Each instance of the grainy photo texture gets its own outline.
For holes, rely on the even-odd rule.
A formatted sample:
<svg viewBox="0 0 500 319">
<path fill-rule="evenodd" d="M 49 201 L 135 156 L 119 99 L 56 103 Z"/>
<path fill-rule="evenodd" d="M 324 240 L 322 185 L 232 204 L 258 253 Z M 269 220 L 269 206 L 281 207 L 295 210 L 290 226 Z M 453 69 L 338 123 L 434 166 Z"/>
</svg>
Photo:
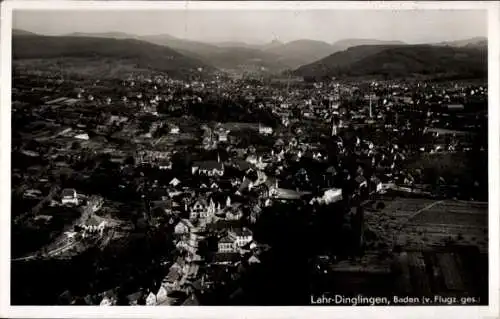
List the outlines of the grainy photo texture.
<svg viewBox="0 0 500 319">
<path fill-rule="evenodd" d="M 181 10 L 17 10 L 13 12 L 12 48 L 11 161 L 11 305 L 139 305 L 158 306 L 191 305 L 362 306 L 445 305 L 488 305 L 488 65 L 487 12 L 483 10 Z"/>
</svg>

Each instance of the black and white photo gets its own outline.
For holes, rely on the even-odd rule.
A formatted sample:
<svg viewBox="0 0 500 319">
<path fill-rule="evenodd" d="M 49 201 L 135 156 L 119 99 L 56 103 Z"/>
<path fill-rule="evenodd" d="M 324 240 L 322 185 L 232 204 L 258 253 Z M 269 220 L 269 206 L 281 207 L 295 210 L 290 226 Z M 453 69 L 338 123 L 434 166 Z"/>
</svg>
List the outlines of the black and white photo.
<svg viewBox="0 0 500 319">
<path fill-rule="evenodd" d="M 39 3 L 32 8 L 8 1 L 11 26 L 2 25 L 2 67 L 2 105 L 9 136 L 2 135 L 2 170 L 8 170 L 9 185 L 2 194 L 8 245 L 9 306 L 95 306 L 96 312 L 115 307 L 124 313 L 136 306 L 194 309 L 184 306 L 259 306 L 344 307 L 471 306 L 498 310 L 498 281 L 498 225 L 491 225 L 492 212 L 498 216 L 498 170 L 490 160 L 498 161 L 498 121 L 498 99 L 498 89 L 489 82 L 499 76 L 488 58 L 499 45 L 491 36 L 491 10 L 499 10 L 493 2 L 454 10 L 453 4 L 426 8 L 357 6 L 301 7 L 251 6 L 252 2 L 210 6 L 190 2 L 188 7 L 134 2 L 136 9 L 105 6 L 93 8 L 68 4 L 56 8 Z"/>
</svg>

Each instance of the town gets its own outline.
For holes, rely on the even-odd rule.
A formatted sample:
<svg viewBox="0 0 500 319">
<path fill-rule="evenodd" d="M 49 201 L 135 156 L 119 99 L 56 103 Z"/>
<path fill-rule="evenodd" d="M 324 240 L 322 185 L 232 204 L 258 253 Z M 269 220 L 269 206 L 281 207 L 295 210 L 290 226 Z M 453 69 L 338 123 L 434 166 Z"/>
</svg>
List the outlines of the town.
<svg viewBox="0 0 500 319">
<path fill-rule="evenodd" d="M 197 78 L 177 80 L 160 73 L 134 74 L 118 79 L 74 77 L 18 67 L 14 69 L 12 92 L 12 243 L 13 280 L 23 282 L 12 288 L 12 302 L 17 304 L 146 305 L 267 305 L 308 304 L 311 295 L 406 295 L 479 296 L 487 302 L 488 196 L 487 145 L 487 83 L 454 81 L 343 80 L 332 78 L 313 81 L 293 76 L 273 77 L 215 75 L 212 79 Z"/>
</svg>

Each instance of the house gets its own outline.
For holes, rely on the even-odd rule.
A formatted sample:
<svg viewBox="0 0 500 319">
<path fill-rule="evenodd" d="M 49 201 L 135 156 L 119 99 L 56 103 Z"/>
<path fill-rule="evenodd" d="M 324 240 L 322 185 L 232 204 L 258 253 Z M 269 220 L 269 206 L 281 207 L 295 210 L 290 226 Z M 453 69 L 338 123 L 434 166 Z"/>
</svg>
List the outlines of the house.
<svg viewBox="0 0 500 319">
<path fill-rule="evenodd" d="M 161 304 L 167 300 L 167 290 L 162 284 L 159 289 L 156 295 L 156 304 Z"/>
<path fill-rule="evenodd" d="M 115 292 L 112 290 L 108 290 L 110 291 L 106 291 L 103 295 L 103 298 L 100 303 L 100 306 L 112 306 L 116 304 L 117 298 Z"/>
<path fill-rule="evenodd" d="M 146 298 L 146 306 L 155 306 L 157 303 L 157 296 L 152 292 L 150 292 Z"/>
<path fill-rule="evenodd" d="M 215 189 L 215 190 L 220 188 L 218 184 L 215 182 L 213 182 L 210 186 L 211 189 Z"/>
<path fill-rule="evenodd" d="M 108 121 L 108 125 L 112 125 L 124 123 L 128 121 L 128 117 L 123 116 L 111 115 Z"/>
<path fill-rule="evenodd" d="M 110 306 L 114 305 L 116 301 L 107 296 L 105 296 L 100 303 L 100 306 Z"/>
<path fill-rule="evenodd" d="M 254 255 L 253 255 L 248 259 L 248 263 L 251 264 L 259 264 L 261 263 L 259 259 Z"/>
<path fill-rule="evenodd" d="M 191 206 L 190 211 L 190 219 L 208 219 L 213 217 L 217 211 L 221 210 L 220 203 L 216 207 L 215 203 L 211 198 L 210 202 L 208 202 L 204 199 L 199 199 Z"/>
<path fill-rule="evenodd" d="M 232 229 L 227 233 L 234 238 L 235 238 L 235 243 L 237 247 L 242 247 L 248 244 L 249 243 L 253 240 L 253 235 L 251 231 L 249 229 L 245 228 L 234 228 L 236 229 Z"/>
<path fill-rule="evenodd" d="M 205 161 L 203 162 L 195 162 L 192 167 L 192 172 L 193 176 L 196 172 L 197 173 L 201 175 L 212 176 L 223 176 L 224 174 L 224 164 L 219 161 Z"/>
<path fill-rule="evenodd" d="M 334 203 L 339 201 L 342 200 L 342 189 L 337 189 L 333 188 L 325 191 L 323 197 L 324 202 L 327 204 Z"/>
<path fill-rule="evenodd" d="M 63 205 L 78 205 L 79 202 L 77 197 L 77 193 L 75 189 L 63 189 L 61 197 L 62 197 L 62 200 L 61 201 Z"/>
<path fill-rule="evenodd" d="M 273 129 L 271 127 L 259 125 L 259 132 L 260 134 L 269 135 L 273 133 Z"/>
<path fill-rule="evenodd" d="M 79 134 L 74 137 L 74 138 L 82 140 L 89 140 L 89 135 L 86 133 L 82 133 L 84 134 Z"/>
<path fill-rule="evenodd" d="M 189 210 L 190 212 L 190 219 L 192 220 L 197 219 L 201 216 L 200 215 L 205 213 L 208 208 L 208 203 L 203 199 L 199 199 L 191 206 Z"/>
<path fill-rule="evenodd" d="M 142 291 L 138 291 L 138 292 L 128 295 L 127 298 L 128 302 L 130 306 L 134 306 L 141 305 L 142 302 L 144 297 L 144 293 Z"/>
<path fill-rule="evenodd" d="M 170 133 L 173 134 L 179 134 L 180 132 L 180 130 L 178 126 L 174 125 L 172 125 L 170 129 Z"/>
<path fill-rule="evenodd" d="M 168 274 L 165 279 L 164 282 L 167 292 L 176 291 L 179 287 L 179 282 L 182 277 L 181 269 L 177 267 L 171 267 Z"/>
<path fill-rule="evenodd" d="M 190 233 L 181 238 L 181 240 L 176 243 L 176 248 L 180 251 L 186 252 L 188 253 L 195 254 L 198 248 L 199 239 L 196 233 Z"/>
<path fill-rule="evenodd" d="M 271 192 L 270 191 L 270 196 L 274 198 L 276 198 L 280 200 L 299 200 L 302 196 L 303 195 L 308 193 L 302 192 L 300 192 L 292 189 L 278 188 Z"/>
<path fill-rule="evenodd" d="M 257 172 L 257 178 L 254 183 L 254 187 L 255 186 L 262 184 L 266 181 L 268 177 L 267 176 L 263 171 L 259 170 Z"/>
<path fill-rule="evenodd" d="M 235 240 L 236 240 L 235 236 L 228 234 L 228 235 L 220 239 L 218 243 L 218 251 L 219 253 L 223 253 L 234 252 L 235 250 Z"/>
<path fill-rule="evenodd" d="M 177 187 L 181 182 L 180 180 L 174 177 L 169 183 L 169 185 L 174 186 L 172 187 Z"/>
<path fill-rule="evenodd" d="M 247 162 L 253 165 L 255 165 L 259 162 L 259 158 L 255 155 L 250 155 L 244 160 Z"/>
<path fill-rule="evenodd" d="M 218 130 L 216 133 L 218 137 L 218 141 L 221 142 L 227 142 L 228 140 L 228 135 L 229 131 L 221 129 L 222 130 Z"/>
<path fill-rule="evenodd" d="M 159 162 L 158 166 L 160 170 L 165 170 L 172 169 L 172 162 L 170 160 L 166 160 L 164 159 Z"/>
<path fill-rule="evenodd" d="M 174 233 L 180 235 L 190 233 L 194 228 L 193 224 L 188 220 L 186 219 L 181 219 L 177 224 L 174 229 Z"/>
<path fill-rule="evenodd" d="M 93 234 L 98 233 L 102 236 L 105 229 L 106 228 L 108 227 L 107 222 L 108 221 L 100 221 L 92 215 L 85 223 L 80 225 L 83 229 L 85 233 L 90 234 L 95 233 Z"/>
<path fill-rule="evenodd" d="M 262 211 L 262 210 L 258 204 L 255 204 L 251 209 L 250 213 L 250 217 L 249 218 L 251 223 L 254 224 L 256 223 L 259 216 L 261 215 Z"/>
<path fill-rule="evenodd" d="M 278 188 L 278 179 L 269 177 L 269 179 L 268 177 L 264 183 L 264 184 L 266 187 L 267 191 L 265 195 L 268 196 L 273 196 L 277 194 Z"/>
<path fill-rule="evenodd" d="M 231 200 L 230 196 L 227 196 L 226 201 L 226 207 L 231 207 Z"/>
<path fill-rule="evenodd" d="M 199 217 L 200 218 L 205 220 L 214 217 L 215 213 L 219 211 L 221 211 L 221 206 L 219 202 L 217 205 L 217 207 L 215 203 L 212 198 L 209 203 L 207 208 L 203 211 L 200 212 Z"/>
<path fill-rule="evenodd" d="M 377 177 L 373 176 L 370 181 L 371 190 L 378 193 L 382 191 L 383 187 L 381 180 Z"/>
<path fill-rule="evenodd" d="M 240 207 L 240 205 L 234 205 L 226 211 L 226 215 L 225 219 L 228 220 L 239 220 L 243 217 L 243 213 Z"/>
</svg>

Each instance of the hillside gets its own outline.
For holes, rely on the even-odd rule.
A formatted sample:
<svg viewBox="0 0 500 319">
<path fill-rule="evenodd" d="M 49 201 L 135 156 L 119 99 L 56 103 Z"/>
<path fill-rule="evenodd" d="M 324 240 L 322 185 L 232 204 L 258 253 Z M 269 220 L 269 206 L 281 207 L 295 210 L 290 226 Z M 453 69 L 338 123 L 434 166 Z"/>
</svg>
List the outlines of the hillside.
<svg viewBox="0 0 500 319">
<path fill-rule="evenodd" d="M 77 56 L 82 57 L 101 55 L 106 58 L 117 54 L 121 57 L 133 55 L 140 61 L 139 66 L 171 72 L 178 69 L 197 68 L 199 64 L 206 69 L 210 66 L 223 69 L 245 71 L 258 71 L 265 70 L 271 72 L 276 72 L 293 67 L 285 61 L 281 61 L 281 56 L 269 52 L 265 52 L 263 48 L 282 45 L 282 42 L 275 41 L 266 45 L 245 45 L 237 43 L 235 47 L 228 43 L 223 44 L 219 47 L 213 44 L 182 39 L 166 34 L 139 36 L 118 32 L 108 32 L 104 33 L 72 33 L 66 36 L 54 37 L 40 36 L 44 38 L 49 38 L 48 48 L 39 48 L 31 52 L 19 46 L 29 46 L 38 41 L 33 39 L 17 43 L 14 49 L 17 58 L 40 58 L 55 57 L 60 58 L 59 52 L 64 56 L 68 56 L 73 58 Z M 98 46 L 99 52 L 89 52 L 89 49 Z M 104 47 L 99 44 L 109 42 Z M 150 57 L 158 54 L 158 59 Z M 67 44 L 68 48 L 62 52 L 62 50 Z M 171 63 L 172 58 L 179 61 Z M 161 63 L 166 59 L 169 63 Z M 31 35 L 27 31 L 25 35 Z M 44 40 L 38 39 L 39 43 Z M 122 43 L 116 41 L 127 41 Z"/>
<path fill-rule="evenodd" d="M 272 53 L 266 52 L 256 49 L 237 47 L 227 47 L 220 51 L 203 56 L 203 60 L 209 62 L 215 66 L 222 69 L 242 69 L 246 70 L 264 68 L 270 71 L 280 71 L 288 68 L 290 66 L 280 61 L 280 56 Z"/>
<path fill-rule="evenodd" d="M 346 69 L 352 64 L 364 59 L 381 51 L 386 50 L 389 46 L 358 46 L 339 52 L 337 52 L 317 61 L 310 64 L 299 67 L 294 73 L 295 75 L 304 76 L 320 76 L 334 74 Z"/>
<path fill-rule="evenodd" d="M 115 32 L 95 33 L 89 33 L 75 32 L 67 35 L 65 36 L 74 37 L 94 37 L 105 38 L 124 39 L 132 39 L 137 38 L 136 36 L 121 32 Z"/>
<path fill-rule="evenodd" d="M 375 46 L 361 46 L 353 47 L 345 51 L 335 53 L 323 59 L 301 67 L 294 71 L 294 75 L 309 77 L 342 77 L 373 76 L 381 76 L 389 78 L 397 78 L 418 75 L 423 76 L 461 78 L 465 77 L 474 78 L 479 78 L 487 76 L 487 51 L 468 48 L 459 48 L 424 45 L 414 45 L 400 46 L 396 45 L 382 46 Z"/>
<path fill-rule="evenodd" d="M 243 69 L 247 70 L 252 69 L 257 70 L 263 68 L 273 71 L 280 71 L 291 66 L 279 61 L 280 56 L 269 52 L 265 52 L 256 47 L 239 43 L 224 43 L 220 46 L 201 42 L 181 39 L 166 35 L 158 35 L 154 36 L 142 37 L 139 39 L 152 43 L 169 47 L 187 56 L 198 59 L 216 67 L 222 69 Z M 230 44 L 236 44 L 233 46 Z"/>
<path fill-rule="evenodd" d="M 100 55 L 107 57 L 119 56 L 123 58 L 127 55 L 128 62 L 132 62 L 130 55 L 135 56 L 134 61 L 139 61 L 137 66 L 168 71 L 191 69 L 199 65 L 209 66 L 233 72 L 243 72 L 247 71 L 258 72 L 264 71 L 274 73 L 297 69 L 294 73 L 298 75 L 309 75 L 318 76 L 371 74 L 391 76 L 400 74 L 423 73 L 431 73 L 442 65 L 453 74 L 472 71 L 478 73 L 459 61 L 459 65 L 455 67 L 443 55 L 434 61 L 435 52 L 428 48 L 420 52 L 431 59 L 431 64 L 424 67 L 420 63 L 421 57 L 395 50 L 396 47 L 407 47 L 420 48 L 426 45 L 407 45 L 400 41 L 388 41 L 373 39 L 346 39 L 330 44 L 325 42 L 305 39 L 284 43 L 277 40 L 264 44 L 249 44 L 242 42 L 231 42 L 209 43 L 182 39 L 166 34 L 139 36 L 119 32 L 91 33 L 72 33 L 70 38 L 77 38 L 93 47 L 97 45 L 101 51 L 91 56 Z M 436 48 L 487 49 L 487 38 L 476 38 L 431 44 Z M 88 56 L 88 48 L 82 51 L 64 52 L 64 56 Z M 36 34 L 16 29 L 14 36 L 33 36 Z M 111 42 L 101 48 L 92 38 Z M 33 53 L 45 55 L 44 49 L 38 48 Z M 395 54 L 399 60 L 392 61 L 389 54 Z M 109 52 L 109 46 L 116 48 L 115 52 Z M 68 41 L 66 37 L 60 37 L 63 41 Z M 30 55 L 29 51 L 23 51 L 25 55 Z M 394 51 L 382 52 L 390 48 Z M 50 47 L 54 47 L 53 38 Z M 119 40 L 127 42 L 118 44 Z M 177 61 L 172 64 L 172 59 Z"/>
<path fill-rule="evenodd" d="M 197 68 L 202 67 L 206 72 L 214 69 L 200 61 L 184 55 L 167 47 L 156 45 L 142 41 L 131 39 L 116 39 L 95 37 L 41 36 L 13 36 L 12 47 L 13 60 L 40 59 L 48 60 L 75 59 L 94 61 L 105 61 L 111 59 L 117 64 L 131 65 L 141 69 L 147 69 L 165 72 L 174 77 L 182 77 L 196 72 Z"/>
<path fill-rule="evenodd" d="M 182 39 L 177 38 L 166 34 L 159 34 L 161 35 L 140 36 L 138 39 L 158 45 L 166 46 L 177 51 L 189 56 L 196 58 L 202 58 L 209 54 L 213 54 L 222 50 L 217 46 L 201 42 Z"/>
<path fill-rule="evenodd" d="M 321 41 L 307 40 L 298 40 L 272 47 L 266 50 L 266 52 L 272 53 L 280 56 L 280 61 L 293 69 L 305 64 L 321 59 L 333 53 L 333 48 L 330 44 Z"/>
<path fill-rule="evenodd" d="M 12 29 L 12 35 L 15 36 L 35 36 L 38 34 L 31 32 L 19 29 Z"/>
<path fill-rule="evenodd" d="M 107 38 L 124 39 L 133 39 L 147 42 L 153 44 L 167 47 L 189 57 L 196 59 L 201 59 L 208 54 L 212 54 L 221 51 L 219 47 L 201 42 L 186 40 L 177 38 L 168 34 L 163 34 L 139 36 L 118 32 L 110 32 L 106 33 L 73 33 L 68 36 Z"/>
<path fill-rule="evenodd" d="M 264 68 L 270 71 L 280 71 L 292 66 L 281 60 L 281 56 L 261 49 L 258 45 L 251 45 L 237 42 L 235 43 L 228 42 L 216 45 L 200 42 L 174 38 L 170 38 L 159 36 L 152 36 L 150 37 L 141 37 L 142 40 L 161 45 L 164 45 L 176 50 L 188 56 L 199 59 L 209 64 L 221 69 L 242 69 L 247 70 L 252 69 L 256 70 Z"/>
<path fill-rule="evenodd" d="M 240 41 L 226 41 L 222 42 L 216 42 L 212 44 L 220 48 L 234 47 L 238 47 L 250 49 L 259 49 L 264 45 L 258 44 L 253 44 Z"/>
<path fill-rule="evenodd" d="M 291 66 L 279 61 L 280 56 L 260 50 L 258 46 L 246 45 L 239 43 L 233 43 L 236 45 L 231 47 L 231 43 L 224 43 L 220 46 L 203 42 L 181 39 L 165 34 L 160 35 L 142 36 L 137 39 L 151 43 L 168 47 L 186 56 L 202 61 L 207 64 L 223 69 L 231 69 L 258 70 L 264 68 L 270 71 L 280 71 L 287 68 Z"/>
<path fill-rule="evenodd" d="M 401 41 L 391 41 L 372 39 L 343 39 L 332 44 L 332 49 L 331 53 L 333 53 L 346 50 L 346 49 L 357 46 L 378 45 L 405 45 L 405 43 Z"/>
<path fill-rule="evenodd" d="M 272 40 L 271 42 L 264 44 L 260 46 L 259 45 L 259 49 L 263 50 L 264 51 L 273 49 L 273 48 L 282 46 L 284 43 L 278 40 Z"/>
<path fill-rule="evenodd" d="M 488 43 L 488 39 L 485 37 L 474 37 L 474 38 L 452 41 L 441 42 L 434 45 L 443 46 L 459 47 L 476 48 L 487 48 Z"/>
</svg>

